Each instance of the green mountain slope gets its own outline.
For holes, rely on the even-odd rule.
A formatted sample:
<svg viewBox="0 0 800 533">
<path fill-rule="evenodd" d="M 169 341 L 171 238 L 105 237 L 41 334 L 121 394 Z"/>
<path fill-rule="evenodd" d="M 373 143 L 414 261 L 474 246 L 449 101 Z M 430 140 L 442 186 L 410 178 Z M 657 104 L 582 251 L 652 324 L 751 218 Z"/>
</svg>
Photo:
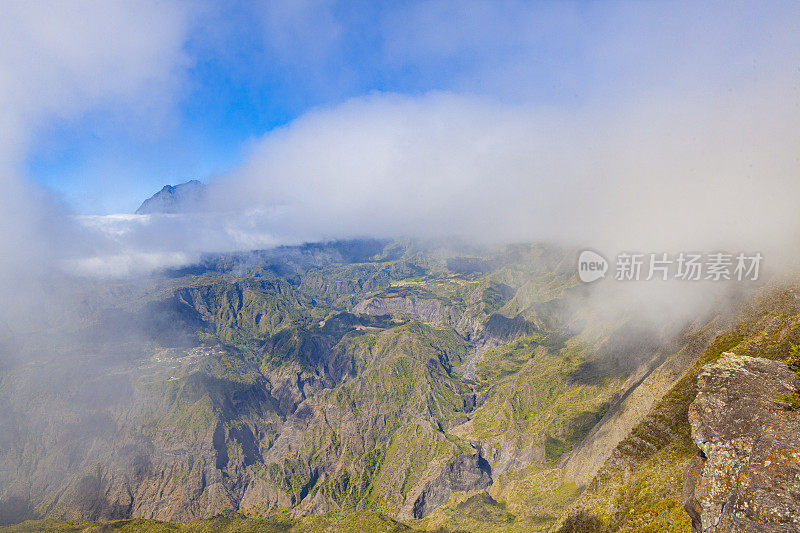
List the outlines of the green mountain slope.
<svg viewBox="0 0 800 533">
<path fill-rule="evenodd" d="M 29 522 L 29 528 L 176 531 L 230 530 L 321 531 L 377 530 L 532 531 L 561 527 L 563 531 L 622 530 L 685 530 L 688 518 L 679 506 L 680 473 L 694 453 L 685 416 L 699 367 L 725 350 L 747 350 L 778 358 L 796 338 L 797 316 L 792 289 L 772 287 L 733 317 L 727 311 L 684 323 L 649 324 L 635 309 L 606 309 L 592 286 L 579 285 L 573 274 L 574 252 L 544 245 L 481 247 L 436 243 L 350 241 L 204 258 L 200 265 L 144 279 L 86 288 L 73 320 L 60 319 L 44 342 L 28 343 L 6 366 L 0 378 L 0 401 L 5 408 L 0 424 L 0 524 L 40 518 L 95 522 Z"/>
</svg>

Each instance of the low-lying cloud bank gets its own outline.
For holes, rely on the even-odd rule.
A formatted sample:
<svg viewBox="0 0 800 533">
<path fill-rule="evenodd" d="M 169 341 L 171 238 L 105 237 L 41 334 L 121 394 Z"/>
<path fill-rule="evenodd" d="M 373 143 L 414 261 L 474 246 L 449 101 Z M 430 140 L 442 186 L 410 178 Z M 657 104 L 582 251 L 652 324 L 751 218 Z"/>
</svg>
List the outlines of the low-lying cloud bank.
<svg viewBox="0 0 800 533">
<path fill-rule="evenodd" d="M 615 27 L 630 17 L 604 17 L 607 27 L 587 43 L 588 63 L 576 72 L 591 77 L 593 67 L 607 70 L 597 97 L 537 104 L 536 81 L 527 79 L 511 99 L 506 92 L 474 90 L 490 76 L 496 86 L 516 85 L 520 79 L 502 77 L 502 69 L 473 73 L 461 92 L 431 92 L 409 96 L 379 93 L 312 111 L 252 142 L 249 153 L 235 170 L 208 179 L 208 202 L 200 212 L 176 216 L 77 217 L 54 194 L 28 182 L 19 169 L 38 128 L 111 108 L 117 121 L 140 127 L 168 123 L 189 65 L 185 44 L 193 32 L 191 4 L 121 3 L 112 10 L 87 1 L 77 9 L 38 4 L 17 4 L 0 25 L 19 45 L 0 52 L 0 121 L 5 137 L 0 149 L 0 295 L 8 304 L 0 319 L 16 320 L 21 308 L 48 301 L 31 297 L 59 275 L 127 277 L 196 261 L 200 254 L 349 237 L 433 237 L 454 235 L 482 242 L 548 240 L 589 247 L 605 252 L 761 251 L 771 267 L 797 263 L 800 123 L 798 48 L 792 24 L 797 9 L 763 11 L 762 32 L 743 31 L 749 11 L 715 7 L 726 14 L 707 40 L 704 26 L 717 21 L 714 8 L 688 27 L 683 19 L 650 13 L 643 28 L 657 32 L 655 38 L 630 29 L 619 43 Z M 648 76 L 626 71 L 633 80 L 616 97 L 608 86 L 610 74 L 633 66 L 648 67 Z M 535 43 L 519 43 L 516 64 L 537 59 Z M 507 50 L 491 38 L 482 65 Z M 438 36 L 439 20 L 415 29 Z M 673 28 L 684 28 L 687 43 L 675 43 Z M 468 46 L 446 34 L 447 48 Z M 485 30 L 503 36 L 503 24 Z M 753 37 L 755 42 L 742 45 L 741 36 Z M 700 52 L 704 61 L 690 60 Z"/>
<path fill-rule="evenodd" d="M 510 105 L 444 93 L 415 97 L 377 95 L 310 113 L 254 142 L 249 156 L 236 170 L 210 180 L 206 204 L 199 213 L 137 217 L 95 217 L 82 220 L 117 243 L 111 260 L 123 253 L 181 253 L 188 259 L 202 252 L 262 248 L 274 245 L 363 236 L 428 238 L 453 235 L 483 242 L 557 241 L 609 251 L 762 251 L 772 263 L 792 260 L 800 219 L 796 205 L 800 186 L 797 148 L 800 144 L 800 113 L 790 84 L 772 83 L 722 97 L 697 97 L 663 106 L 654 101 L 639 101 L 623 109 L 557 110 L 527 105 Z M 91 260 L 100 273 L 113 274 L 98 255 Z"/>
<path fill-rule="evenodd" d="M 771 233 L 797 229 L 798 220 L 793 202 L 799 187 L 797 179 L 800 114 L 790 85 L 755 87 L 734 95 L 690 98 L 664 106 L 662 101 L 643 101 L 615 109 L 557 110 L 532 106 L 508 106 L 446 94 L 433 94 L 419 99 L 381 96 L 351 102 L 337 108 L 310 114 L 259 141 L 244 165 L 216 182 L 219 204 L 236 210 L 268 205 L 283 210 L 275 225 L 280 233 L 306 238 L 369 231 L 381 234 L 456 234 L 491 240 L 565 239 L 610 241 L 629 246 L 681 246 L 766 245 Z"/>
</svg>

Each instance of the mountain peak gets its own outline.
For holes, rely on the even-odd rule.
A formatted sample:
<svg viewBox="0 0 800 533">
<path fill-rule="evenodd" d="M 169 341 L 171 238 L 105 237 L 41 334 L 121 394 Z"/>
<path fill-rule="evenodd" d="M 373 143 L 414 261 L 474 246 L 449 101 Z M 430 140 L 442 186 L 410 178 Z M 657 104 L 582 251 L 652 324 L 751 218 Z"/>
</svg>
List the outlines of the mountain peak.
<svg viewBox="0 0 800 533">
<path fill-rule="evenodd" d="M 169 213 L 169 214 L 185 212 L 194 210 L 205 196 L 206 186 L 198 180 L 191 180 L 177 185 L 166 185 L 158 192 L 149 198 L 145 200 L 135 212 L 137 214 Z"/>
</svg>

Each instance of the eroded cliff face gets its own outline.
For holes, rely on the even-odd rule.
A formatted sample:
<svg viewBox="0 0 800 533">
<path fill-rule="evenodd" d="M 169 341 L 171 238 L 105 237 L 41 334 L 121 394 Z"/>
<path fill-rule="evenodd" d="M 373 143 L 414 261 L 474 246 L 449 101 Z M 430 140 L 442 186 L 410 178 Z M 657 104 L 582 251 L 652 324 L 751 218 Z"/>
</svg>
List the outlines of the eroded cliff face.
<svg viewBox="0 0 800 533">
<path fill-rule="evenodd" d="M 696 533 L 748 532 L 800 532 L 800 413 L 780 403 L 779 396 L 797 391 L 800 387 L 800 379 L 783 362 L 726 353 L 715 363 L 706 366 L 698 379 L 698 394 L 689 409 L 692 438 L 701 451 L 687 468 L 684 477 L 684 506 L 692 519 L 692 530 Z"/>
<path fill-rule="evenodd" d="M 467 491 L 484 489 L 492 485 L 491 468 L 487 461 L 478 453 L 476 454 L 463 454 L 453 458 L 442 468 L 438 469 L 438 473 L 409 495 L 398 517 L 405 519 L 426 517 L 434 510 L 448 501 L 453 491 Z"/>
</svg>

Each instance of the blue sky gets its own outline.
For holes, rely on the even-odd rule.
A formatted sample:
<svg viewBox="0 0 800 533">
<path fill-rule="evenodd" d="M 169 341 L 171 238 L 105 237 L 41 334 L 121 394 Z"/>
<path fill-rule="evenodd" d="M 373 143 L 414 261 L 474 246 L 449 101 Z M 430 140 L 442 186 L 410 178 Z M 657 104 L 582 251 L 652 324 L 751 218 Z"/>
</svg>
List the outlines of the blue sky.
<svg viewBox="0 0 800 533">
<path fill-rule="evenodd" d="M 393 64 L 385 58 L 383 27 L 390 18 L 404 16 L 408 9 L 396 9 L 391 2 L 349 2 L 341 5 L 328 2 L 298 2 L 295 10 L 285 2 L 249 2 L 232 5 L 209 3 L 192 13 L 197 18 L 186 33 L 183 47 L 190 64 L 178 74 L 183 79 L 168 123 L 147 135 L 106 118 L 102 111 L 66 121 L 51 121 L 37 132 L 36 148 L 27 157 L 27 172 L 35 180 L 62 193 L 77 210 L 88 214 L 134 210 L 139 201 L 162 185 L 229 171 L 241 158 L 249 140 L 287 123 L 310 109 L 331 105 L 377 91 L 418 94 L 433 90 L 452 89 L 454 72 L 449 72 L 458 62 L 426 69 L 414 63 Z"/>
<path fill-rule="evenodd" d="M 461 95 L 475 95 L 506 104 L 532 104 L 560 111 L 593 107 L 612 111 L 649 98 L 690 98 L 694 95 L 729 91 L 786 67 L 794 53 L 786 37 L 796 30 L 797 7 L 791 4 L 611 2 L 385 2 L 235 2 L 173 4 L 180 7 L 179 23 L 173 23 L 180 56 L 162 75 L 169 78 L 169 87 L 155 86 L 160 102 L 157 111 L 137 109 L 138 102 L 108 100 L 62 117 L 48 116 L 38 121 L 23 162 L 27 177 L 60 193 L 77 212 L 88 213 L 132 212 L 140 201 L 165 184 L 212 177 L 234 169 L 258 138 L 312 110 L 330 108 L 357 97 L 378 93 L 395 93 L 415 97 L 438 91 Z M 142 92 L 150 98 L 146 83 Z M 101 75 L 114 76 L 113 69 Z"/>
</svg>

